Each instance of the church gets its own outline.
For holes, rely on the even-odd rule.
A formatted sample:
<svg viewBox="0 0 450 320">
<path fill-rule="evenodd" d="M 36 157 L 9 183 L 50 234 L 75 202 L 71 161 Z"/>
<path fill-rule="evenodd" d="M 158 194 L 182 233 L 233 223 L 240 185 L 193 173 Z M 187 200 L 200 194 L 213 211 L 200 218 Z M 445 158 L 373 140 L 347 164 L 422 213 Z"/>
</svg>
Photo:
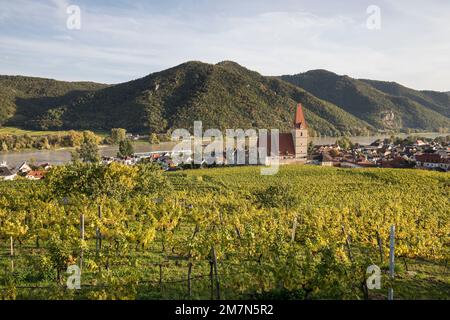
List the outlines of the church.
<svg viewBox="0 0 450 320">
<path fill-rule="evenodd" d="M 281 164 L 300 163 L 305 163 L 307 159 L 308 143 L 308 127 L 305 118 L 302 104 L 298 104 L 296 111 L 292 132 L 288 133 L 280 133 L 279 138 L 279 149 L 277 157 Z M 270 149 L 271 143 L 270 134 L 269 133 L 267 143 L 268 155 L 272 154 Z"/>
</svg>

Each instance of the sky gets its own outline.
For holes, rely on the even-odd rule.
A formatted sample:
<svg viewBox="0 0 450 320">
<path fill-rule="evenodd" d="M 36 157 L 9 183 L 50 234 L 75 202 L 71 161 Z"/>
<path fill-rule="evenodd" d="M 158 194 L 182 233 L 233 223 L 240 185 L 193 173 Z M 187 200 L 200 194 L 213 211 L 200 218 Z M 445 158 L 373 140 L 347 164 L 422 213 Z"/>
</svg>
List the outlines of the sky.
<svg viewBox="0 0 450 320">
<path fill-rule="evenodd" d="M 260 0 L 127 0 L 0 0 L 0 74 L 36 76 L 71 81 L 92 81 L 106 83 L 117 83 L 132 80 L 192 60 L 215 63 L 225 60 L 232 60 L 264 75 L 296 74 L 314 69 L 323 69 L 355 77 L 397 82 L 412 88 L 445 91 L 450 91 L 450 0 L 348 0 L 344 1 Z M 79 19 L 66 9 L 73 5 L 80 7 Z M 80 21 L 79 29 L 68 28 L 68 22 Z M 374 6 L 379 9 L 379 17 L 374 10 Z"/>
</svg>

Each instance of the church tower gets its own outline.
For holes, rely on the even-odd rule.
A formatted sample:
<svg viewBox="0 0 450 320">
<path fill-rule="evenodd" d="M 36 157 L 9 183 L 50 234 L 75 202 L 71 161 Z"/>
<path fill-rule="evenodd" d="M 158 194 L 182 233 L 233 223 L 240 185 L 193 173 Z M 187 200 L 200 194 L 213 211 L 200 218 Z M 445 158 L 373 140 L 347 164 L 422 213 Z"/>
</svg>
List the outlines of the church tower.
<svg viewBox="0 0 450 320">
<path fill-rule="evenodd" d="M 304 115 L 302 105 L 300 102 L 297 107 L 294 124 L 293 137 L 294 144 L 295 148 L 295 159 L 305 159 L 305 161 L 307 157 L 308 143 L 308 133 L 307 124 Z"/>
</svg>

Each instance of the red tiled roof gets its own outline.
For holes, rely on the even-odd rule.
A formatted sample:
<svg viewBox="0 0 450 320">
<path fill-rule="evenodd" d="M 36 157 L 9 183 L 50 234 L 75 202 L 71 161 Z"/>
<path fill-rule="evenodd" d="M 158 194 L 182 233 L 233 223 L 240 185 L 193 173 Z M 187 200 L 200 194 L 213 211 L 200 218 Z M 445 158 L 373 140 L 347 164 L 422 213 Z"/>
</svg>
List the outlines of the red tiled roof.
<svg viewBox="0 0 450 320">
<path fill-rule="evenodd" d="M 441 155 L 437 154 L 423 154 L 419 155 L 415 155 L 416 161 L 420 162 L 435 163 L 448 163 L 450 160 L 450 159 L 443 158 Z"/>
<path fill-rule="evenodd" d="M 303 108 L 301 103 L 299 103 L 297 107 L 297 111 L 296 112 L 294 125 L 296 129 L 305 129 L 307 128 L 307 124 L 304 115 Z"/>
<path fill-rule="evenodd" d="M 280 133 L 279 136 L 279 153 L 275 155 L 282 156 L 295 156 L 295 148 L 292 134 L 290 133 Z M 272 147 L 271 139 L 271 135 L 272 134 L 268 133 L 267 138 L 267 155 L 271 157 L 271 145 Z M 258 140 L 258 142 L 258 148 L 260 145 Z"/>
<path fill-rule="evenodd" d="M 397 168 L 410 167 L 409 162 L 404 159 L 401 157 L 395 157 L 394 159 L 386 160 L 381 160 L 381 162 L 380 163 L 383 168 Z"/>
<path fill-rule="evenodd" d="M 37 170 L 39 171 L 31 171 L 27 173 L 27 177 L 32 177 L 36 179 L 43 179 L 46 173 L 45 171 L 41 171 Z"/>
</svg>

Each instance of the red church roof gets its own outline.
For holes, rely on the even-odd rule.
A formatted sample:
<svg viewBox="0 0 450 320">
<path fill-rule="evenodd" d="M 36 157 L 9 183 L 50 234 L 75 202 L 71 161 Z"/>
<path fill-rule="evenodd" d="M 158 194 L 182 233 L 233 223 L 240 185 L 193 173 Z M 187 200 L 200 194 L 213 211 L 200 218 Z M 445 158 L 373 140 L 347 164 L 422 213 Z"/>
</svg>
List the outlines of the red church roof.
<svg viewBox="0 0 450 320">
<path fill-rule="evenodd" d="M 280 133 L 279 136 L 279 148 L 278 153 L 274 151 L 274 156 L 295 156 L 295 148 L 292 134 L 290 133 Z M 271 149 L 272 145 L 271 140 L 271 135 L 269 132 L 267 135 L 267 155 L 271 157 Z M 261 147 L 260 142 L 258 139 L 258 147 Z"/>
<path fill-rule="evenodd" d="M 305 129 L 307 128 L 307 124 L 305 119 L 303 110 L 302 105 L 300 102 L 297 107 L 296 115 L 294 124 L 296 129 Z"/>
</svg>

